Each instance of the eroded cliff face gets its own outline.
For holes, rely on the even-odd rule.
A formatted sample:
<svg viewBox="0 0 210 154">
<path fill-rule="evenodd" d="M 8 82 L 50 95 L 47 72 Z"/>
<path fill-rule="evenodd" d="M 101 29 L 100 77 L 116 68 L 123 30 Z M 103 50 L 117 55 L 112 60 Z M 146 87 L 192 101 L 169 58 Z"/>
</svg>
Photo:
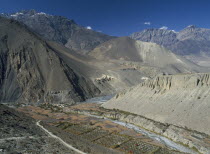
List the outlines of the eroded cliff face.
<svg viewBox="0 0 210 154">
<path fill-rule="evenodd" d="M 202 73 L 198 74 L 188 74 L 168 75 L 158 76 L 154 79 L 148 80 L 133 88 L 128 91 L 119 94 L 114 98 L 102 106 L 109 108 L 114 108 L 126 111 L 140 115 L 160 122 L 172 124 L 177 126 L 186 127 L 190 129 L 205 133 L 210 135 L 210 118 L 209 120 L 210 112 L 210 84 L 209 73 Z"/>
<path fill-rule="evenodd" d="M 66 101 L 72 103 L 76 101 L 80 101 L 98 94 L 100 92 L 88 78 L 86 78 L 79 74 L 75 73 L 73 69 L 62 60 L 45 41 L 42 40 L 27 29 L 27 28 L 15 21 L 6 19 L 4 18 L 0 18 L 0 86 L 0 102 L 12 102 L 16 101 L 25 102 L 53 101 L 51 93 L 56 93 L 62 95 L 62 99 L 56 100 L 57 101 Z"/>
<path fill-rule="evenodd" d="M 183 88 L 187 89 L 198 88 L 200 87 L 201 88 L 210 86 L 210 74 L 208 73 L 203 73 L 201 74 L 192 74 L 180 75 L 158 76 L 154 79 L 153 80 L 149 80 L 141 84 L 141 86 L 145 86 L 150 88 L 162 91 L 179 88 Z"/>
</svg>

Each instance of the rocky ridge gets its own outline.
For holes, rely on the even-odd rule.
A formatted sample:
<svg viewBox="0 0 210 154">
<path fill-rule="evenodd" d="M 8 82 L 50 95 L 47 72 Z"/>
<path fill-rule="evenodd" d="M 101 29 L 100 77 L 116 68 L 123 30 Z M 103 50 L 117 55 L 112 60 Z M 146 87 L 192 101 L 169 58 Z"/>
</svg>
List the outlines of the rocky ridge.
<svg viewBox="0 0 210 154">
<path fill-rule="evenodd" d="M 206 58 L 210 56 L 209 49 L 210 51 L 210 39 L 209 35 L 210 33 L 210 29 L 200 28 L 193 25 L 191 25 L 178 32 L 176 32 L 172 30 L 162 29 L 154 29 L 156 28 L 151 29 L 147 29 L 140 32 L 133 33 L 130 37 L 134 39 L 143 41 L 148 42 L 153 42 L 163 46 L 172 51 L 176 54 L 184 56 L 189 59 L 197 63 L 205 66 L 209 66 L 208 62 L 208 58 Z"/>
<path fill-rule="evenodd" d="M 47 40 L 54 41 L 61 44 L 66 46 L 68 48 L 72 49 L 81 53 L 85 53 L 93 49 L 93 48 L 101 43 L 113 38 L 115 38 L 114 37 L 106 35 L 102 33 L 94 31 L 95 30 L 88 29 L 77 24 L 76 24 L 74 20 L 71 20 L 61 16 L 56 16 L 47 14 L 43 12 L 38 12 L 34 10 L 23 10 L 18 12 L 9 14 L 2 14 L 0 15 L 8 18 L 13 19 L 25 24 L 27 26 L 34 32 L 38 34 L 42 37 Z"/>
</svg>

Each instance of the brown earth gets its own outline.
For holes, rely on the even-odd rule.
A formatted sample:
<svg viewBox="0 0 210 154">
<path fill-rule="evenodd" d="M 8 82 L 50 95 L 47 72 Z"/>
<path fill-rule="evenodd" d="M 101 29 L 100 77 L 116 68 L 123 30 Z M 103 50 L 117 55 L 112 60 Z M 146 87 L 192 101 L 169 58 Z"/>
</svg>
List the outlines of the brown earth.
<svg viewBox="0 0 210 154">
<path fill-rule="evenodd" d="M 171 151 L 162 144 L 156 141 L 151 139 L 144 135 L 136 132 L 123 126 L 117 124 L 109 120 L 101 119 L 85 115 L 78 114 L 74 113 L 65 113 L 58 107 L 56 107 L 48 104 L 41 107 L 29 106 L 24 107 L 17 109 L 22 112 L 23 112 L 37 120 L 42 120 L 43 124 L 46 128 L 52 132 L 56 133 L 56 135 L 60 137 L 65 137 L 61 139 L 63 139 L 71 144 L 73 143 L 65 136 L 67 135 L 61 135 L 66 133 L 72 136 L 76 135 L 80 139 L 92 144 L 115 150 L 114 152 L 133 153 L 137 153 L 141 152 L 146 153 L 150 153 L 148 152 L 154 153 L 160 151 L 166 151 L 169 153 L 176 153 L 175 151 Z M 87 110 L 100 111 L 99 105 L 90 103 L 91 104 L 81 104 L 70 107 L 75 110 L 79 109 L 83 110 Z M 134 146 L 130 146 L 131 143 Z"/>
</svg>

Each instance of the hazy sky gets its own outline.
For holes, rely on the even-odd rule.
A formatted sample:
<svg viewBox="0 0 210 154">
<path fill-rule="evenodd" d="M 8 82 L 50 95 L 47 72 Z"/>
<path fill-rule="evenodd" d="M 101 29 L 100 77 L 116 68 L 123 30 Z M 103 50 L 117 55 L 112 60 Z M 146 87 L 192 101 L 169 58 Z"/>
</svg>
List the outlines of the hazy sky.
<svg viewBox="0 0 210 154">
<path fill-rule="evenodd" d="M 210 28 L 210 1 L 206 0 L 0 0 L 1 13 L 8 13 L 15 12 L 20 10 L 33 9 L 50 14 L 64 16 L 70 19 L 74 19 L 76 23 L 93 29 L 97 31 L 101 31 L 106 34 L 118 36 L 125 36 L 137 31 L 140 31 L 146 28 L 158 28 L 162 27 L 178 31 L 184 28 L 189 25 L 196 25 L 199 27 Z"/>
</svg>

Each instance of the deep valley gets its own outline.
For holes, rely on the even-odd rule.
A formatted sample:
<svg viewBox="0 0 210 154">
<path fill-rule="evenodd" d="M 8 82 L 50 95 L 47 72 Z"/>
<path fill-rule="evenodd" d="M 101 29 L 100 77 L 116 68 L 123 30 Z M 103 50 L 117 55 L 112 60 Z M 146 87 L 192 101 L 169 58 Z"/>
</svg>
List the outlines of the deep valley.
<svg viewBox="0 0 210 154">
<path fill-rule="evenodd" d="M 69 153 L 90 154 L 113 154 L 117 153 L 136 154 L 180 154 L 184 153 L 195 154 L 210 154 L 210 148 L 210 48 L 210 29 L 190 25 L 180 31 L 170 30 L 165 26 L 158 28 L 141 28 L 142 31 L 131 34 L 116 36 L 111 36 L 91 27 L 78 24 L 75 20 L 62 16 L 31 10 L 23 10 L 12 13 L 0 13 L 0 153 L 5 154 L 65 154 Z M 143 26 L 151 26 L 151 22 L 144 22 Z M 101 17 L 95 20 L 97 24 Z M 100 25 L 107 25 L 101 21 Z M 97 10 L 96 16 L 101 11 Z M 82 14 L 78 19 L 87 14 Z M 119 26 L 119 30 L 125 25 Z"/>
</svg>

